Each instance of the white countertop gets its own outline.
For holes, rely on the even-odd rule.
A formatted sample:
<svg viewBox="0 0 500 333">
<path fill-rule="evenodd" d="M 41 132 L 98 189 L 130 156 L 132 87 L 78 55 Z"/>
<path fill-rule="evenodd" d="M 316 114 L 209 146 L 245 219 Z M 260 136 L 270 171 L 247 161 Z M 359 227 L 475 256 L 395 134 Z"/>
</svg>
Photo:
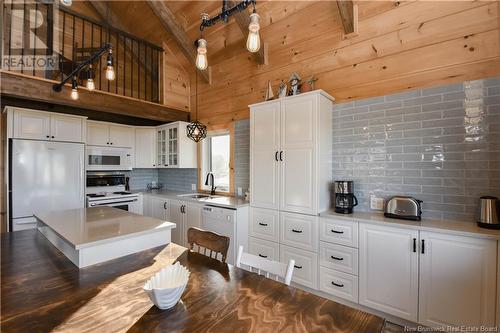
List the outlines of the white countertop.
<svg viewBox="0 0 500 333">
<path fill-rule="evenodd" d="M 35 214 L 36 218 L 51 229 L 77 249 L 86 247 L 122 238 L 134 237 L 138 235 L 162 230 L 175 228 L 177 224 L 140 215 L 115 208 L 109 207 L 94 207 L 92 208 L 86 208 L 66 210 Z"/>
<path fill-rule="evenodd" d="M 416 221 L 388 218 L 383 215 L 383 213 L 373 212 L 355 212 L 351 214 L 342 214 L 336 213 L 331 209 L 320 214 L 320 217 L 324 217 L 368 223 L 421 230 L 427 231 L 444 232 L 450 234 L 486 238 L 500 239 L 500 230 L 482 228 L 478 227 L 476 223 L 470 222 L 464 222 L 424 218 L 420 221 Z"/>
<path fill-rule="evenodd" d="M 187 197 L 182 195 L 191 194 L 195 194 L 195 191 L 191 192 L 183 192 L 167 190 L 154 190 L 150 191 L 146 190 L 140 191 L 131 191 L 137 193 L 141 193 L 144 195 L 148 195 L 152 196 L 172 199 L 186 201 L 191 201 L 199 204 L 206 205 L 216 206 L 220 207 L 237 209 L 238 208 L 244 207 L 249 205 L 249 202 L 237 197 L 227 196 L 220 196 L 216 195 L 215 197 L 203 199 L 196 199 Z"/>
</svg>

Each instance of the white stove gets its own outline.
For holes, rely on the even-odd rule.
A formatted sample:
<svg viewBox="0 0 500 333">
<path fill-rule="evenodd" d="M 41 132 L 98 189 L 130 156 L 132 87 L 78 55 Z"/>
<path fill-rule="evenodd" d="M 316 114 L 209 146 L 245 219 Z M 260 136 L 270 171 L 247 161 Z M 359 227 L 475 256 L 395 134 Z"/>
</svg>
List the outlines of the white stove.
<svg viewBox="0 0 500 333">
<path fill-rule="evenodd" d="M 97 174 L 87 174 L 87 180 L 86 195 L 87 207 L 109 206 L 139 214 L 142 214 L 142 203 L 138 194 L 125 191 L 126 178 L 124 174 L 118 173 L 101 173 Z"/>
</svg>

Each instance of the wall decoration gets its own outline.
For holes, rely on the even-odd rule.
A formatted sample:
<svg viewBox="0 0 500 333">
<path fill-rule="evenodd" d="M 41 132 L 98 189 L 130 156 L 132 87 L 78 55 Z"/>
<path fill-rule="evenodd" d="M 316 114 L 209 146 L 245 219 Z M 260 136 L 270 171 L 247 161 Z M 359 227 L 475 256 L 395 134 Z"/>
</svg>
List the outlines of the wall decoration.
<svg viewBox="0 0 500 333">
<path fill-rule="evenodd" d="M 268 87 L 266 91 L 265 100 L 268 101 L 274 99 L 274 94 L 272 90 L 271 82 L 269 80 L 268 82 Z"/>
<path fill-rule="evenodd" d="M 288 95 L 296 95 L 300 93 L 300 91 L 301 77 L 295 72 L 291 74 L 291 75 L 288 82 L 290 85 L 290 89 L 288 93 Z"/>
<path fill-rule="evenodd" d="M 305 82 L 301 85 L 300 90 L 302 93 L 305 92 L 311 91 L 315 89 L 314 84 L 315 86 L 315 83 L 318 79 L 313 75 Z"/>
<path fill-rule="evenodd" d="M 286 97 L 288 88 L 287 84 L 283 81 L 282 81 L 279 86 L 278 91 L 278 97 L 281 98 L 282 98 Z"/>
</svg>

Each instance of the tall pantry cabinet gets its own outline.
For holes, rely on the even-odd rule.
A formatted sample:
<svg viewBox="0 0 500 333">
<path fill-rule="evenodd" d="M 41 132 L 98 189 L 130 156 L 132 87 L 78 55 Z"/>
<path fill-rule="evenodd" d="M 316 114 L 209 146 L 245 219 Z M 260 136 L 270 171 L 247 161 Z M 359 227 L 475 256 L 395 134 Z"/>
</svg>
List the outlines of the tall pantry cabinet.
<svg viewBox="0 0 500 333">
<path fill-rule="evenodd" d="M 317 254 L 318 214 L 329 208 L 329 187 L 331 183 L 332 113 L 333 97 L 321 90 L 315 91 L 271 101 L 250 105 L 250 202 L 251 208 L 250 251 L 257 255 L 285 260 L 291 256 L 303 258 L 303 262 L 296 263 L 294 274 L 296 282 L 313 288 L 317 286 Z"/>
</svg>

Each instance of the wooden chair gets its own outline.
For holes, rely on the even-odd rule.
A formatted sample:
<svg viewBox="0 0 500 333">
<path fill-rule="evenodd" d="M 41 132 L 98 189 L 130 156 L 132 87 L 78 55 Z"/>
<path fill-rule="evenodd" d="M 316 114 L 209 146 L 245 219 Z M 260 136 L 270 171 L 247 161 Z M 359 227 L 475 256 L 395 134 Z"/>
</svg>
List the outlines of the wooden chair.
<svg viewBox="0 0 500 333">
<path fill-rule="evenodd" d="M 194 245 L 197 245 L 197 253 L 202 253 L 201 250 L 203 247 L 203 254 L 208 256 L 217 259 L 219 253 L 221 256 L 221 260 L 224 264 L 227 259 L 227 254 L 229 247 L 230 241 L 229 237 L 223 236 L 213 232 L 207 231 L 197 228 L 192 227 L 188 229 L 187 236 L 189 245 L 191 251 L 194 251 Z M 207 255 L 207 250 L 209 250 L 209 254 Z M 212 256 L 215 252 L 215 257 Z"/>
<path fill-rule="evenodd" d="M 283 282 L 287 285 L 291 285 L 290 284 L 292 277 L 295 262 L 292 258 L 287 265 L 286 264 L 271 260 L 263 258 L 247 253 L 243 253 L 243 246 L 239 246 L 237 258 L 236 262 L 236 266 L 240 269 L 242 264 L 250 267 L 250 271 L 254 272 L 255 269 L 258 275 L 265 275 L 266 278 L 273 278 L 277 281 Z"/>
</svg>

